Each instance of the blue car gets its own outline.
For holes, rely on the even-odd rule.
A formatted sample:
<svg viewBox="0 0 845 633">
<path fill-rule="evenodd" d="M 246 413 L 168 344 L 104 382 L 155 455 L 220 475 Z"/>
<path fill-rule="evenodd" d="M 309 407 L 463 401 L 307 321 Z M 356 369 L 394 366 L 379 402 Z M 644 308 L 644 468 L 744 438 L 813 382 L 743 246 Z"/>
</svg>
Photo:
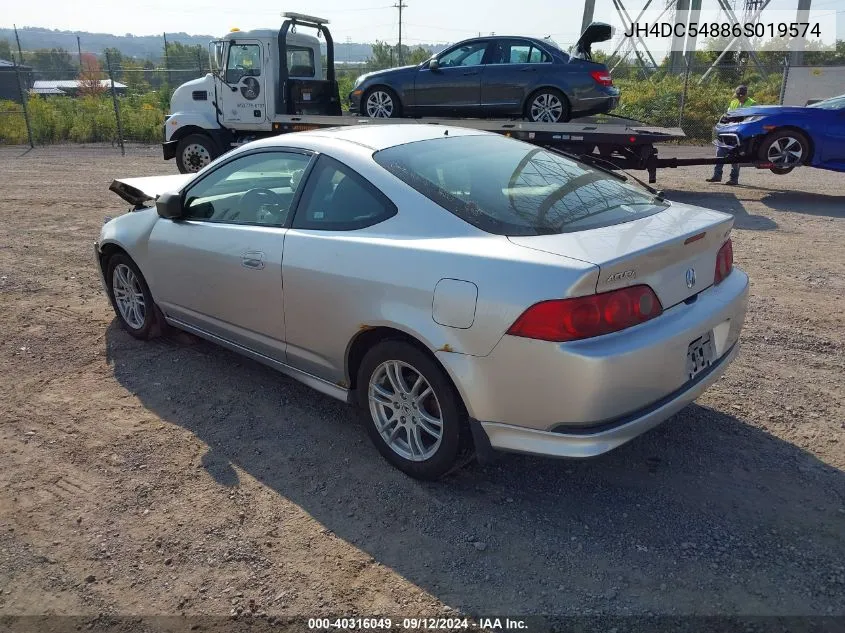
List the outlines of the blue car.
<svg viewBox="0 0 845 633">
<path fill-rule="evenodd" d="M 723 115 L 714 130 L 714 142 L 718 147 L 730 150 L 732 154 L 771 164 L 770 170 L 778 174 L 788 173 L 797 166 L 806 165 L 834 171 L 845 171 L 845 94 L 803 107 L 785 106 L 764 106 L 760 105 L 733 110 Z"/>
</svg>

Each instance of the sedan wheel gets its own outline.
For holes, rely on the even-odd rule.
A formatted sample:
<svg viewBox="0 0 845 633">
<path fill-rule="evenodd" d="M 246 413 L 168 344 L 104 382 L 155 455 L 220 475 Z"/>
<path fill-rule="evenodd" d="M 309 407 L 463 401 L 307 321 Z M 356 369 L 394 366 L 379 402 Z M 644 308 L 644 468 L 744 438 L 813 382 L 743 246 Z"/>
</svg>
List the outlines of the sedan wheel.
<svg viewBox="0 0 845 633">
<path fill-rule="evenodd" d="M 120 315 L 129 327 L 134 330 L 140 330 L 145 324 L 147 307 L 138 277 L 126 264 L 121 263 L 115 267 L 112 276 L 112 287 L 114 296 Z"/>
<path fill-rule="evenodd" d="M 357 374 L 357 397 L 368 433 L 381 454 L 392 464 L 412 477 L 428 480 L 438 479 L 470 459 L 473 454 L 466 415 L 459 397 L 447 375 L 433 358 L 416 347 L 403 341 L 389 340 L 375 345 L 363 358 Z"/>
<path fill-rule="evenodd" d="M 116 253 L 107 260 L 107 280 L 114 309 L 123 328 L 133 336 L 140 339 L 148 339 L 160 335 L 164 326 L 143 276 L 135 264 L 126 254 Z"/>
<path fill-rule="evenodd" d="M 763 140 L 759 148 L 758 157 L 761 161 L 771 163 L 779 173 L 786 173 L 790 170 L 805 163 L 809 157 L 809 140 L 800 132 L 786 129 L 772 133 Z"/>
<path fill-rule="evenodd" d="M 393 118 L 398 116 L 398 108 L 395 98 L 390 92 L 380 89 L 375 89 L 367 94 L 365 101 L 365 112 L 369 118 Z"/>
<path fill-rule="evenodd" d="M 541 91 L 532 96 L 529 102 L 528 113 L 528 117 L 531 121 L 536 122 L 554 123 L 568 120 L 569 109 L 565 97 L 553 91 Z"/>
<path fill-rule="evenodd" d="M 379 365 L 372 375 L 369 385 L 370 412 L 380 434 L 391 450 L 403 458 L 412 461 L 423 461 L 434 455 L 441 444 L 443 432 L 442 412 L 436 396 L 427 380 L 412 366 L 400 361 L 386 361 Z"/>
<path fill-rule="evenodd" d="M 786 167 L 800 164 L 804 153 L 801 143 L 795 138 L 791 136 L 780 138 L 770 145 L 767 154 L 767 160 L 779 167 Z"/>
</svg>

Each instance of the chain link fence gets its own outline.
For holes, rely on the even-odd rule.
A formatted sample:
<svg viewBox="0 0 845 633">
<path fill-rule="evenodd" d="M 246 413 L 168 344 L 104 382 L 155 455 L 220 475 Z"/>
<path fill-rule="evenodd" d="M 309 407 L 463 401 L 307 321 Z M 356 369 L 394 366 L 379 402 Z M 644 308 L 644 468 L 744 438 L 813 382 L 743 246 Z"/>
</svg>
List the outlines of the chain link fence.
<svg viewBox="0 0 845 633">
<path fill-rule="evenodd" d="M 58 71 L 32 70 L 31 79 L 20 65 L 13 68 L 18 87 L 18 99 L 0 100 L 0 144 L 32 144 L 109 142 L 122 148 L 124 142 L 161 143 L 164 117 L 169 111 L 170 98 L 175 87 L 209 72 L 208 55 L 195 50 L 177 57 L 173 52 L 159 64 L 115 57 L 110 54 L 81 53 L 78 68 Z M 686 142 L 704 144 L 711 143 L 713 125 L 727 109 L 737 85 L 747 84 L 750 96 L 759 104 L 781 104 L 784 92 L 784 82 L 789 70 L 785 61 L 762 67 L 747 64 L 723 64 L 711 69 L 709 64 L 690 64 L 682 74 L 671 74 L 661 69 L 647 71 L 632 65 L 616 67 L 613 71 L 614 83 L 621 88 L 622 101 L 613 114 L 657 126 L 680 127 L 686 135 Z M 340 81 L 350 84 L 361 69 L 352 66 L 338 68 Z"/>
</svg>

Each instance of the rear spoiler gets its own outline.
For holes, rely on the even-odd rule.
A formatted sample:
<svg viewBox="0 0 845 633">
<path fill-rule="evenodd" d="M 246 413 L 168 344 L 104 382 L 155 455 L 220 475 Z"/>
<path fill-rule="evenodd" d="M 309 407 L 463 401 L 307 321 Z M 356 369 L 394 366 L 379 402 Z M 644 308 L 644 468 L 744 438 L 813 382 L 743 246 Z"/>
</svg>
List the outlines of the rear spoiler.
<svg viewBox="0 0 845 633">
<path fill-rule="evenodd" d="M 138 208 L 145 206 L 145 203 L 156 200 L 160 194 L 179 190 L 194 178 L 196 174 L 180 174 L 176 175 L 116 179 L 110 185 L 109 190 L 114 192 L 124 200 Z"/>
</svg>

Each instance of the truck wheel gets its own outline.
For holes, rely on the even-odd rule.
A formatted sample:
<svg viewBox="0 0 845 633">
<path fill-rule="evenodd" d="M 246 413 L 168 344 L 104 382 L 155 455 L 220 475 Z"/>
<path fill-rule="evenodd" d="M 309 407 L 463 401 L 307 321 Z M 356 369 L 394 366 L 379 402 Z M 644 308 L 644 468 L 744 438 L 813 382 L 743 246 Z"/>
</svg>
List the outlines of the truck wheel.
<svg viewBox="0 0 845 633">
<path fill-rule="evenodd" d="M 180 173 L 196 173 L 213 161 L 219 155 L 215 143 L 208 136 L 201 134 L 190 134 L 178 142 L 176 153 L 176 161 Z"/>
<path fill-rule="evenodd" d="M 791 169 L 803 164 L 809 159 L 809 142 L 806 136 L 797 130 L 785 129 L 775 131 L 764 138 L 759 147 L 758 158 L 762 161 L 771 163 L 782 173 L 788 173 L 781 170 Z"/>
<path fill-rule="evenodd" d="M 361 109 L 363 114 L 370 118 L 397 118 L 401 117 L 401 104 L 398 97 L 394 91 L 385 87 L 377 86 L 372 88 L 363 96 Z"/>
</svg>

